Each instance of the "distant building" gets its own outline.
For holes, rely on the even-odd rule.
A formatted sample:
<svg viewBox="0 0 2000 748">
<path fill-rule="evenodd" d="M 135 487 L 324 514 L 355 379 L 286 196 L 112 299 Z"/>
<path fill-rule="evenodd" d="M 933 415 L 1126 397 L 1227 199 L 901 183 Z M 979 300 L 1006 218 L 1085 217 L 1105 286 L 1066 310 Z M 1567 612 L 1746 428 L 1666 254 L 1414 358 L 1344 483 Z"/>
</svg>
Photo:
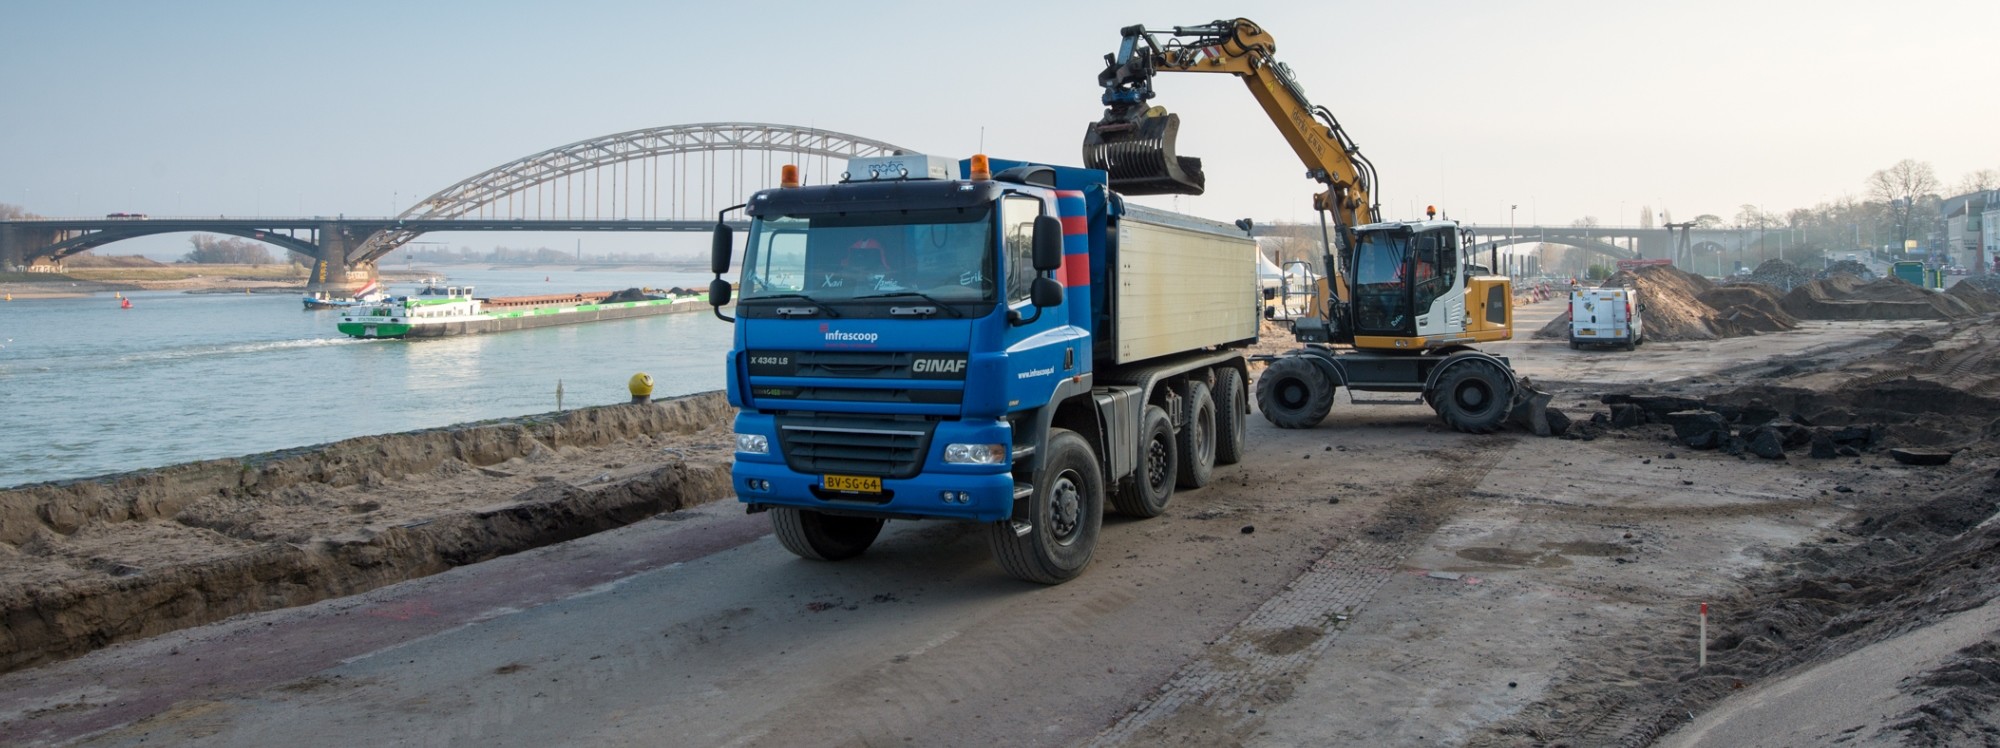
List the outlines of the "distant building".
<svg viewBox="0 0 2000 748">
<path fill-rule="evenodd" d="M 2000 190 L 1986 190 L 1944 199 L 1940 204 L 1940 215 L 1945 224 L 1944 262 L 1961 266 L 1993 270 L 1994 253 L 2000 250 L 2000 242 L 1996 242 L 1995 220 L 2000 220 Z"/>
</svg>

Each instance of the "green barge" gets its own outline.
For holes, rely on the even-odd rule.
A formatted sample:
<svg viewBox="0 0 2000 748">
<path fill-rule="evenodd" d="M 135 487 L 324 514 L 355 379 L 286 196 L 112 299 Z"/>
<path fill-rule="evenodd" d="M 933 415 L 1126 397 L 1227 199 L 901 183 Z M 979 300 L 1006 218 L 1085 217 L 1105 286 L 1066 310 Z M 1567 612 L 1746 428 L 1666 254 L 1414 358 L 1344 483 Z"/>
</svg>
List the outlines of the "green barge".
<svg viewBox="0 0 2000 748">
<path fill-rule="evenodd" d="M 426 338 L 505 331 L 708 310 L 707 293 L 678 290 L 660 291 L 649 289 L 511 297 L 479 298 L 470 287 L 450 287 L 444 297 L 397 297 L 374 303 L 349 307 L 340 317 L 337 330 L 355 338 Z"/>
</svg>

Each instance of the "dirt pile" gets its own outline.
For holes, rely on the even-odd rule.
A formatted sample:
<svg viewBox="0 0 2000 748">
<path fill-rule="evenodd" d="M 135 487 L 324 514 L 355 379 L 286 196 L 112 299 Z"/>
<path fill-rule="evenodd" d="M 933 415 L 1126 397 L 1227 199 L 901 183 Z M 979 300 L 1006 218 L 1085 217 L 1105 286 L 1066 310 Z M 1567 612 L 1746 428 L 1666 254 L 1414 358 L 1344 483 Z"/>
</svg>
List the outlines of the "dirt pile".
<svg viewBox="0 0 2000 748">
<path fill-rule="evenodd" d="M 623 405 L 348 440 L 312 447 L 0 491 L 0 621 L 0 672 L 243 613 L 306 604 L 588 534 L 729 495 L 730 409 L 720 392 L 646 405 Z"/>
<path fill-rule="evenodd" d="M 1978 275 L 1961 278 L 1953 287 L 1969 285 L 1989 292 L 2000 293 L 2000 274 L 1991 274 L 1987 275 Z"/>
<path fill-rule="evenodd" d="M 1863 320 L 1954 319 L 1975 315 L 1975 310 L 1957 297 L 1930 291 L 1893 277 L 1870 281 L 1847 275 L 1836 275 L 1822 280 L 1815 280 L 1795 288 L 1785 296 L 1782 305 L 1785 311 L 1800 319 L 1831 320 Z"/>
<path fill-rule="evenodd" d="M 1718 286 L 1707 279 L 1669 266 L 1651 266 L 1618 273 L 1604 282 L 1603 287 L 1630 286 L 1636 288 L 1646 308 L 1643 313 L 1645 339 L 1656 341 L 1707 340 L 1794 329 L 1799 321 L 1782 308 L 1780 296 L 1768 286 L 1759 284 L 1741 284 Z M 1534 333 L 1536 338 L 1561 339 L 1568 337 L 1570 318 L 1564 313 Z"/>
<path fill-rule="evenodd" d="M 1813 274 L 1789 262 L 1779 259 L 1771 259 L 1757 266 L 1746 279 L 1750 281 L 1770 286 L 1783 291 L 1788 291 L 1813 280 Z"/>
<path fill-rule="evenodd" d="M 1974 311 L 1981 314 L 2000 312 L 2000 291 L 1983 284 L 1973 284 L 1967 279 L 1952 285 L 1945 293 L 1963 302 Z"/>
<path fill-rule="evenodd" d="M 1773 332 L 1795 329 L 1799 321 L 1782 309 L 1783 296 L 1770 285 L 1754 283 L 1722 285 L 1702 295 L 1698 299 L 1718 313 L 1709 323 L 1723 338 L 1762 332 Z"/>
<path fill-rule="evenodd" d="M 1873 270 L 1864 264 L 1854 260 L 1842 260 L 1831 265 L 1827 269 L 1815 274 L 1815 279 L 1822 279 L 1841 274 L 1852 275 L 1865 281 L 1874 280 L 1876 276 Z"/>
</svg>

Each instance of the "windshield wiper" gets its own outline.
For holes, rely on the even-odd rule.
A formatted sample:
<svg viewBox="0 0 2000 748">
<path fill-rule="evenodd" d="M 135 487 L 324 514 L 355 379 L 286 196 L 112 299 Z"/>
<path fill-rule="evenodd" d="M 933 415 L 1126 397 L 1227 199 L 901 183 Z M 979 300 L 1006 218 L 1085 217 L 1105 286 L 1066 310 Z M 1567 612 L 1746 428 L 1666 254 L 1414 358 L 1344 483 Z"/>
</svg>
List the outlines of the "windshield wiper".
<svg viewBox="0 0 2000 748">
<path fill-rule="evenodd" d="M 903 296 L 913 296 L 921 298 L 934 304 L 948 312 L 955 318 L 962 318 L 965 314 L 928 294 L 913 290 L 900 290 L 888 292 L 854 297 L 855 300 L 859 300 Z"/>
<path fill-rule="evenodd" d="M 819 301 L 808 295 L 800 293 L 784 293 L 755 297 L 757 301 L 787 298 L 803 299 L 819 311 L 824 312 L 829 318 L 836 318 L 840 316 L 833 308 Z M 788 316 L 796 309 L 787 307 L 782 307 L 777 310 L 779 314 Z"/>
</svg>

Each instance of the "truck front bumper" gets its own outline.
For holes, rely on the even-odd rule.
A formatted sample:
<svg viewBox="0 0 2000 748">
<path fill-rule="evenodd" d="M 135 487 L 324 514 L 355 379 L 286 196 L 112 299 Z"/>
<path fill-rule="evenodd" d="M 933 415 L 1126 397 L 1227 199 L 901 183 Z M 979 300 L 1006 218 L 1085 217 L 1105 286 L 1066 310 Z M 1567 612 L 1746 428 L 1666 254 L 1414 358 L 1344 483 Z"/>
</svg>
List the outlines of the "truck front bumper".
<svg viewBox="0 0 2000 748">
<path fill-rule="evenodd" d="M 732 469 L 732 482 L 740 502 L 754 506 L 781 506 L 836 513 L 901 518 L 945 519 L 988 523 L 1009 518 L 1013 512 L 1015 483 L 1007 466 L 999 466 L 997 473 L 925 472 L 908 479 L 881 479 L 881 493 L 828 491 L 823 476 L 794 472 L 781 462 L 752 462 L 739 459 Z"/>
</svg>

